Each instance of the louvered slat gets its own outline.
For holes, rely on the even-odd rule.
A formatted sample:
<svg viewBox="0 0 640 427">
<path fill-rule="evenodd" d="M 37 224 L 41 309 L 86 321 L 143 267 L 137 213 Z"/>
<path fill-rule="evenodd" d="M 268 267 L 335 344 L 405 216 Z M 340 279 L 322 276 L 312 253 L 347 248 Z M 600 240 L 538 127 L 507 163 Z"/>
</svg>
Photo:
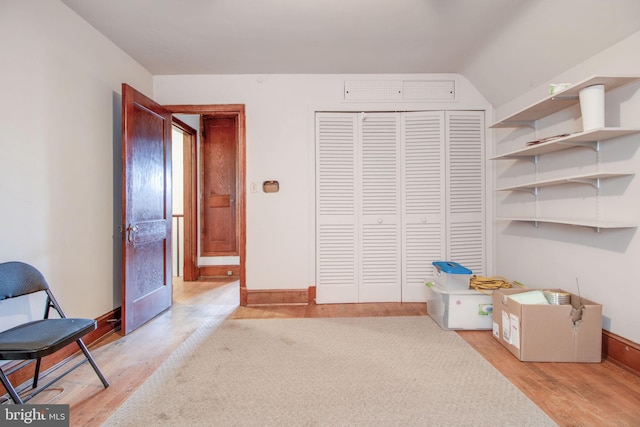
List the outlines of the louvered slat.
<svg viewBox="0 0 640 427">
<path fill-rule="evenodd" d="M 402 257 L 403 270 L 402 301 L 424 301 L 426 297 L 425 281 L 432 280 L 433 270 L 430 262 L 443 259 L 444 253 L 444 213 L 445 201 L 444 168 L 445 163 L 444 150 L 444 112 L 414 112 L 402 114 L 402 162 L 403 226 Z"/>
<path fill-rule="evenodd" d="M 385 114 L 367 114 L 362 121 L 362 135 L 361 139 L 362 161 L 361 185 L 362 189 L 362 214 L 367 215 L 396 215 L 399 207 L 399 172 L 398 168 L 399 146 L 399 133 L 397 116 Z"/>
<path fill-rule="evenodd" d="M 484 184 L 482 144 L 483 140 L 482 133 L 484 132 L 483 119 L 478 113 L 472 115 L 467 112 L 449 113 L 448 127 L 449 155 L 448 169 L 449 203 L 451 213 L 478 213 L 484 211 Z"/>
<path fill-rule="evenodd" d="M 318 302 L 326 303 L 337 302 L 358 302 L 358 289 L 357 264 L 358 260 L 357 201 L 356 175 L 357 123 L 355 114 L 318 113 L 316 117 L 316 219 L 317 223 L 316 238 L 316 297 Z"/>
<path fill-rule="evenodd" d="M 442 142 L 443 134 L 441 114 L 421 114 L 417 115 L 405 115 L 403 123 L 404 127 L 404 214 L 440 214 L 442 207 L 442 172 L 443 146 Z"/>
<path fill-rule="evenodd" d="M 448 184 L 447 241 L 447 248 L 448 258 L 457 262 L 472 270 L 476 274 L 483 275 L 485 270 L 485 197 L 484 190 L 485 186 L 484 167 L 484 113 L 479 111 L 468 111 L 464 112 L 447 112 L 448 156 L 448 171 L 447 176 Z"/>
<path fill-rule="evenodd" d="M 395 285 L 399 288 L 399 266 L 397 261 L 398 257 L 398 242 L 399 238 L 397 228 L 394 224 L 388 225 L 375 225 L 364 225 L 363 230 L 362 261 L 362 286 L 384 286 Z"/>
<path fill-rule="evenodd" d="M 317 140 L 318 152 L 318 210 L 320 215 L 355 215 L 355 179 L 354 175 L 355 149 L 355 122 L 353 117 L 340 117 L 333 115 L 331 116 L 320 116 L 318 120 Z"/>
<path fill-rule="evenodd" d="M 361 217 L 361 267 L 360 302 L 391 301 L 401 301 L 401 264 L 400 213 L 401 209 L 400 178 L 400 132 L 399 115 L 395 113 L 368 113 L 361 117 Z"/>
<path fill-rule="evenodd" d="M 320 225 L 318 252 L 318 284 L 322 286 L 343 285 L 349 285 L 355 283 L 356 261 L 356 234 L 354 225 Z"/>
<path fill-rule="evenodd" d="M 449 244 L 451 259 L 455 259 L 458 262 L 471 270 L 474 274 L 481 275 L 485 274 L 483 257 L 485 244 L 484 233 L 484 224 L 480 222 L 453 223 L 450 229 Z"/>
<path fill-rule="evenodd" d="M 403 284 L 403 301 L 407 301 L 417 299 L 422 295 L 425 288 L 425 281 L 433 281 L 433 273 L 432 262 L 443 259 L 443 250 L 442 227 L 442 223 L 405 224 L 404 242 L 403 269 L 404 273 Z M 409 297 L 414 294 L 418 296 L 414 298 Z"/>
</svg>

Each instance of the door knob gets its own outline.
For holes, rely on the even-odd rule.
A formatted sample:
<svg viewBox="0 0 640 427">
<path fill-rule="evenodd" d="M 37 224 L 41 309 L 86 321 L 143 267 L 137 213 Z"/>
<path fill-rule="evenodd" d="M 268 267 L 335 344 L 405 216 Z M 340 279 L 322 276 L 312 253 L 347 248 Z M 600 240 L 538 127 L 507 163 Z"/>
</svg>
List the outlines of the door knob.
<svg viewBox="0 0 640 427">
<path fill-rule="evenodd" d="M 127 239 L 129 242 L 133 242 L 134 238 L 133 233 L 138 232 L 139 228 L 137 225 L 133 226 L 130 224 L 129 224 L 126 229 L 127 233 Z"/>
</svg>

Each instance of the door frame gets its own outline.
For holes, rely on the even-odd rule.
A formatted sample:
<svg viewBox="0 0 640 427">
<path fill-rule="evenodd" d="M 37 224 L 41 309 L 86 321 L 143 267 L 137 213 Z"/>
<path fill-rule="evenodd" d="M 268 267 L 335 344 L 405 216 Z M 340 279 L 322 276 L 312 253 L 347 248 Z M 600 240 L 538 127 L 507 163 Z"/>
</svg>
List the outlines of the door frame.
<svg viewBox="0 0 640 427">
<path fill-rule="evenodd" d="M 197 214 L 198 210 L 197 185 L 197 130 L 177 118 L 173 115 L 172 120 L 172 125 L 182 131 L 183 135 L 183 197 L 184 243 L 184 254 L 183 281 L 196 281 L 199 276 L 199 269 L 197 263 L 197 240 L 192 237 L 197 234 Z"/>
<path fill-rule="evenodd" d="M 173 114 L 192 114 L 196 115 L 217 114 L 237 115 L 238 131 L 238 160 L 237 175 L 238 190 L 237 199 L 239 214 L 239 255 L 240 261 L 239 270 L 240 292 L 240 305 L 247 306 L 247 298 L 245 269 L 246 261 L 246 153 L 245 104 L 220 104 L 216 105 L 162 105 Z M 187 272 L 190 268 L 198 280 L 199 272 L 197 261 L 197 240 L 198 236 L 197 217 L 197 169 L 195 161 L 197 150 L 196 144 L 193 144 L 189 154 L 189 159 L 193 161 L 189 173 L 189 180 L 193 184 L 192 190 L 187 194 L 185 186 L 185 239 L 191 239 L 190 247 L 185 247 L 185 281 Z M 191 224 L 187 229 L 187 216 Z M 187 266 L 187 259 L 191 260 Z M 192 197 L 191 201 L 187 197 Z"/>
</svg>

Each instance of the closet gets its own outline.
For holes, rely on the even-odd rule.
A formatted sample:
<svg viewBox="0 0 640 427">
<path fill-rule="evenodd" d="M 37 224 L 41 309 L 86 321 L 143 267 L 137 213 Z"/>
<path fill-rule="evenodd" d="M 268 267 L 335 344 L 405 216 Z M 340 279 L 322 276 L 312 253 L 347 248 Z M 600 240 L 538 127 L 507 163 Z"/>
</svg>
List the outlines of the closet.
<svg viewBox="0 0 640 427">
<path fill-rule="evenodd" d="M 316 299 L 318 303 L 392 302 L 425 301 L 426 295 L 425 281 L 433 280 L 432 260 L 454 260 L 473 270 L 477 274 L 483 274 L 485 267 L 484 111 L 423 111 L 415 112 L 316 113 Z"/>
</svg>

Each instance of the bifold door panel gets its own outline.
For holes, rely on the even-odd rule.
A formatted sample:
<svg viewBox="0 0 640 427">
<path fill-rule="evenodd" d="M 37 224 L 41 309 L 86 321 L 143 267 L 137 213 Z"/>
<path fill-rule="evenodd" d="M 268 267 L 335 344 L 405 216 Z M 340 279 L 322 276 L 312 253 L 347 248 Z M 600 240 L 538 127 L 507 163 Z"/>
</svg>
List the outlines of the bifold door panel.
<svg viewBox="0 0 640 427">
<path fill-rule="evenodd" d="M 484 267 L 484 251 L 475 244 L 484 234 L 483 112 L 463 112 L 426 111 L 401 113 L 318 113 L 316 117 L 316 299 L 318 303 L 425 301 L 426 295 L 425 282 L 432 278 L 432 261 L 459 255 L 479 269 Z M 475 243 L 468 246 L 463 243 L 466 238 Z M 448 198 L 456 199 L 451 207 Z"/>
</svg>

